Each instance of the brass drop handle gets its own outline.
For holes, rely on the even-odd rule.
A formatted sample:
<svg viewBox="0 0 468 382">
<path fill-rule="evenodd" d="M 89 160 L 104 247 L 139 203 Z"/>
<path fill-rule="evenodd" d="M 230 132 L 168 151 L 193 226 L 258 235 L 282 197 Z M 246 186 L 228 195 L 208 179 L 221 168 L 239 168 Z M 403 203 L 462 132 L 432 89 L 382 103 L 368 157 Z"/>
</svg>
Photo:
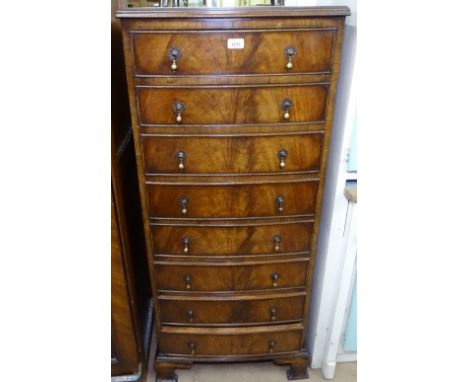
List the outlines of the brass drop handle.
<svg viewBox="0 0 468 382">
<path fill-rule="evenodd" d="M 191 309 L 190 308 L 187 312 L 188 318 L 190 323 L 192 323 L 193 322 L 194 314 L 193 310 Z"/>
<path fill-rule="evenodd" d="M 272 353 L 273 353 L 274 349 L 276 345 L 276 341 L 272 340 L 270 340 L 268 344 L 269 346 L 269 352 Z"/>
<path fill-rule="evenodd" d="M 273 282 L 272 284 L 275 288 L 279 286 L 279 284 L 280 274 L 277 272 L 273 272 L 275 273 L 272 273 L 271 277 Z"/>
<path fill-rule="evenodd" d="M 282 213 L 284 210 L 285 199 L 284 197 L 280 195 L 281 196 L 277 196 L 276 201 L 277 205 L 277 209 L 279 213 Z"/>
<path fill-rule="evenodd" d="M 171 66 L 171 70 L 175 73 L 178 68 L 177 63 L 177 59 L 180 59 L 181 55 L 180 51 L 176 48 L 170 48 L 169 51 L 169 57 L 172 62 Z"/>
<path fill-rule="evenodd" d="M 180 171 L 184 170 L 185 167 L 184 162 L 186 158 L 186 155 L 184 151 L 178 151 L 176 155 L 177 158 L 179 162 L 178 167 L 178 168 Z"/>
<path fill-rule="evenodd" d="M 280 159 L 279 165 L 281 169 L 285 168 L 286 164 L 286 159 L 288 155 L 288 151 L 287 150 L 282 148 L 278 151 L 278 155 L 279 161 Z"/>
<path fill-rule="evenodd" d="M 293 105 L 291 100 L 287 99 L 286 99 L 282 102 L 281 107 L 284 111 L 283 118 L 284 116 L 284 120 L 289 120 L 290 116 L 290 109 L 291 109 Z"/>
<path fill-rule="evenodd" d="M 181 211 L 183 215 L 186 215 L 188 212 L 188 205 L 189 201 L 188 198 L 184 197 L 181 197 L 179 200 L 179 204 L 182 208 Z"/>
<path fill-rule="evenodd" d="M 275 235 L 273 238 L 274 245 L 274 249 L 276 252 L 280 251 L 280 244 L 282 239 L 280 235 Z"/>
<path fill-rule="evenodd" d="M 189 251 L 189 247 L 190 239 L 188 238 L 182 238 L 182 242 L 184 247 L 183 251 L 184 253 L 188 253 Z"/>
<path fill-rule="evenodd" d="M 192 286 L 192 276 L 188 274 L 186 274 L 185 276 L 184 274 L 185 288 L 187 290 L 191 290 Z"/>
<path fill-rule="evenodd" d="M 270 312 L 270 319 L 273 321 L 277 320 L 276 319 L 277 310 L 276 307 L 271 307 Z"/>
<path fill-rule="evenodd" d="M 194 341 L 189 341 L 188 344 L 189 349 L 190 347 L 191 355 L 195 355 L 195 352 L 197 347 L 197 343 Z"/>
<path fill-rule="evenodd" d="M 185 110 L 185 106 L 184 103 L 180 101 L 176 101 L 173 105 L 173 110 L 176 115 L 176 122 L 178 123 L 182 122 L 182 112 L 186 111 Z"/>
<path fill-rule="evenodd" d="M 296 51 L 294 47 L 289 47 L 284 50 L 284 51 L 287 61 L 286 67 L 289 72 L 293 67 L 292 59 L 295 54 L 296 56 Z"/>
</svg>

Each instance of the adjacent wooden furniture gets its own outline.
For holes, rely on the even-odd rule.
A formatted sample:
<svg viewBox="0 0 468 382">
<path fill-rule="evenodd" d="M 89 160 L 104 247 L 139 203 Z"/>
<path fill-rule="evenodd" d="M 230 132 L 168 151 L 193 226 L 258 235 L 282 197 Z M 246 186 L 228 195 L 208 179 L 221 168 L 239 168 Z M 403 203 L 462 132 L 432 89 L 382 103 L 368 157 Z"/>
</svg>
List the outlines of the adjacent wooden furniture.
<svg viewBox="0 0 468 382">
<path fill-rule="evenodd" d="M 306 378 L 309 358 L 305 345 L 317 235 L 339 66 L 345 16 L 350 14 L 347 7 L 264 7 L 231 9 L 122 9 L 117 14 L 121 19 L 141 197 L 156 316 L 158 348 L 154 366 L 159 380 L 177 380 L 175 368 L 189 368 L 193 362 L 211 362 L 271 360 L 280 365 L 290 365 L 288 379 Z"/>
<path fill-rule="evenodd" d="M 112 271 L 111 300 L 112 339 L 111 348 L 111 369 L 113 382 L 144 381 L 151 333 L 153 310 L 151 302 L 151 292 L 146 255 L 142 220 L 139 205 L 138 181 L 136 170 L 135 155 L 126 87 L 123 52 L 120 24 L 116 19 L 112 21 L 112 95 L 111 154 L 112 173 L 111 180 L 111 237 L 112 241 L 111 262 Z"/>
</svg>

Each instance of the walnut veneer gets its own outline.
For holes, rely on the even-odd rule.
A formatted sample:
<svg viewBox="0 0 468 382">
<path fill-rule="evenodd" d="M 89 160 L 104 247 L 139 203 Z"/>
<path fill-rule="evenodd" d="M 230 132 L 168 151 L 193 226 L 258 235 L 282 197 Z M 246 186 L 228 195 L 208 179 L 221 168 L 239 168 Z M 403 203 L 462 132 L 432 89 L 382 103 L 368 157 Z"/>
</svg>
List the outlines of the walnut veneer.
<svg viewBox="0 0 468 382">
<path fill-rule="evenodd" d="M 112 65 L 111 70 L 112 85 L 111 104 L 111 266 L 111 382 L 140 382 L 145 380 L 148 361 L 152 327 L 153 311 L 151 300 L 152 295 L 145 252 L 143 227 L 140 208 L 137 172 L 130 117 L 121 29 L 119 20 L 113 17 L 111 24 Z M 118 6 L 117 1 L 112 0 L 113 15 Z"/>
<path fill-rule="evenodd" d="M 189 368 L 193 362 L 216 362 L 270 360 L 280 365 L 289 365 L 288 379 L 306 378 L 309 359 L 305 344 L 317 236 L 345 17 L 350 14 L 347 7 L 261 7 L 230 9 L 124 9 L 118 12 L 122 25 L 142 207 L 155 308 L 158 339 L 155 366 L 159 381 L 176 380 L 175 368 Z"/>
</svg>

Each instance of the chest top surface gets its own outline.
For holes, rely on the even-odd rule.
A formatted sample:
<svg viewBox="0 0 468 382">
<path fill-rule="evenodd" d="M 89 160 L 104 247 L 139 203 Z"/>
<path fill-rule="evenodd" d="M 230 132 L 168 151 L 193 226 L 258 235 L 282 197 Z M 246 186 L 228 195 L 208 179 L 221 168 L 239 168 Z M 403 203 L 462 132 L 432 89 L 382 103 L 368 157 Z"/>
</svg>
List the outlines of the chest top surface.
<svg viewBox="0 0 468 382">
<path fill-rule="evenodd" d="M 350 9 L 346 6 L 336 6 L 304 7 L 294 6 L 290 7 L 278 6 L 265 7 L 222 7 L 218 8 L 212 7 L 173 7 L 163 8 L 159 7 L 155 8 L 145 7 L 123 8 L 118 10 L 116 16 L 119 18 L 207 18 L 215 18 L 250 17 L 258 18 L 267 17 L 283 18 L 298 17 L 333 17 L 350 16 Z"/>
</svg>

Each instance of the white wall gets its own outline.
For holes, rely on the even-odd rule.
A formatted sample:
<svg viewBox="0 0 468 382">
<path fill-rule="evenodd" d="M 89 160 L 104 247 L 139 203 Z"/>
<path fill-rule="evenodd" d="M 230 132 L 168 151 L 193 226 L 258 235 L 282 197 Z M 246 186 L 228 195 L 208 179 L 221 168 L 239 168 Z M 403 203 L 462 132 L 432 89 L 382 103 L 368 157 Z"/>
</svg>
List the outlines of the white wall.
<svg viewBox="0 0 468 382">
<path fill-rule="evenodd" d="M 339 278 L 342 272 L 343 258 L 344 253 L 341 241 L 334 240 L 334 237 L 341 235 L 344 231 L 345 218 L 342 214 L 343 208 L 347 201 L 343 196 L 346 149 L 351 132 L 352 122 L 351 114 L 354 113 L 354 93 L 351 98 L 354 76 L 354 66 L 356 54 L 357 14 L 357 7 L 356 0 L 290 0 L 295 1 L 295 5 L 305 6 L 346 5 L 351 9 L 351 16 L 347 17 L 346 22 L 340 75 L 338 84 L 335 114 L 325 185 L 319 238 L 315 266 L 307 347 L 312 357 L 312 368 L 318 368 L 322 367 L 330 323 L 338 297 Z"/>
</svg>

